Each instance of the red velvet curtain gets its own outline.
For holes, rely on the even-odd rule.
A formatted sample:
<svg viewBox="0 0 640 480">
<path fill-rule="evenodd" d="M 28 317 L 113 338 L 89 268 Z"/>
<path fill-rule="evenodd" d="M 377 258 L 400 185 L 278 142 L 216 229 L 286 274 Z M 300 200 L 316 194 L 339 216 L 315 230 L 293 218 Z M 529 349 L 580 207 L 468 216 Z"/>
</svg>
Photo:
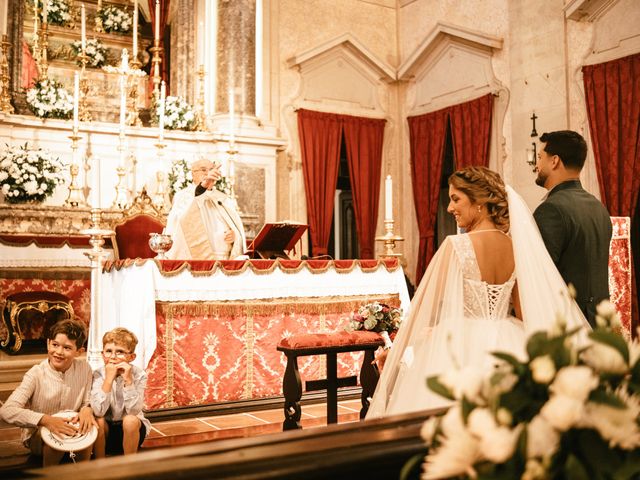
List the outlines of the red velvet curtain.
<svg viewBox="0 0 640 480">
<path fill-rule="evenodd" d="M 611 216 L 630 216 L 633 222 L 638 200 L 638 194 L 640 187 L 640 53 L 601 64 L 582 67 L 589 123 L 602 201 L 607 207 Z M 632 315 L 633 319 L 632 332 L 638 325 L 638 300 L 636 291 L 633 300 Z M 638 270 L 640 251 L 635 247 L 634 256 L 637 275 Z M 633 238 L 636 231 L 632 230 L 632 245 L 638 246 L 638 240 Z"/>
<path fill-rule="evenodd" d="M 342 126 L 341 116 L 334 114 L 318 112 L 301 109 L 298 112 L 298 125 L 300 140 L 303 171 L 307 204 L 307 213 L 312 244 L 312 255 L 316 256 L 327 254 L 332 219 L 333 215 L 334 195 L 337 182 Z"/>
<path fill-rule="evenodd" d="M 165 31 L 167 24 L 170 4 L 170 0 L 159 0 L 160 6 L 160 43 L 164 48 L 162 56 L 162 61 L 160 65 L 160 71 L 161 79 L 165 81 L 166 87 L 166 94 L 169 95 L 169 73 L 167 67 L 167 51 L 165 39 Z M 155 8 L 156 0 L 148 0 L 148 4 L 150 11 L 152 32 L 155 32 L 155 24 L 157 20 L 155 17 Z"/>
<path fill-rule="evenodd" d="M 489 162 L 492 114 L 493 108 L 493 94 L 489 94 L 477 99 L 450 107 L 449 111 L 456 170 L 468 166 L 488 166 Z"/>
<path fill-rule="evenodd" d="M 359 259 L 374 259 L 375 243 L 375 233 L 377 221 L 380 190 L 380 177 L 382 161 L 383 136 L 386 121 L 382 119 L 375 119 L 347 116 L 342 116 L 343 120 L 346 151 L 349 167 L 359 245 Z"/>
<path fill-rule="evenodd" d="M 414 199 L 420 237 L 416 273 L 416 286 L 420 282 L 425 270 L 435 251 L 434 230 L 437 212 L 448 115 L 448 108 L 431 113 L 408 118 L 410 137 L 411 163 Z"/>
</svg>

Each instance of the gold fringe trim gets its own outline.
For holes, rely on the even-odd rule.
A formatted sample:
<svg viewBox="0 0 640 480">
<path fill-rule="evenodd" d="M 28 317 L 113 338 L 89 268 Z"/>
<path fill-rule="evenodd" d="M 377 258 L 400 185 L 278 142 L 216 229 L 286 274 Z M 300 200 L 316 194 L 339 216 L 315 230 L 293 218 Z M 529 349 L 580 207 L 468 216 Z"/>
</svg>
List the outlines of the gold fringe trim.
<svg viewBox="0 0 640 480">
<path fill-rule="evenodd" d="M 154 261 L 162 275 L 166 277 L 176 276 L 185 270 L 190 271 L 194 277 L 209 276 L 221 271 L 225 275 L 238 275 L 243 273 L 248 269 L 257 275 L 266 275 L 272 273 L 277 269 L 288 274 L 297 273 L 306 268 L 310 272 L 314 274 L 324 273 L 333 268 L 338 273 L 349 273 L 359 266 L 362 271 L 368 273 L 374 272 L 381 268 L 385 269 L 389 272 L 393 272 L 400 268 L 399 262 L 395 259 L 387 260 L 380 260 L 372 266 L 363 266 L 362 262 L 369 263 L 370 261 L 353 260 L 347 267 L 338 266 L 346 261 L 328 261 L 320 267 L 313 267 L 306 261 L 301 261 L 294 267 L 288 267 L 284 262 L 297 262 L 295 261 L 278 259 L 274 260 L 246 260 L 240 269 L 226 269 L 224 262 L 212 261 L 211 268 L 204 270 L 194 269 L 189 261 L 184 261 L 176 270 L 164 271 L 161 261 L 153 259 L 144 259 L 136 258 L 105 262 L 103 272 L 108 273 L 114 270 L 119 271 L 132 265 L 141 266 L 147 261 Z M 259 262 L 271 263 L 262 269 Z"/>
<path fill-rule="evenodd" d="M 91 276 L 91 271 L 90 267 L 55 267 L 44 267 L 37 269 L 34 267 L 20 267 L 16 268 L 10 267 L 0 269 L 0 279 L 57 280 L 90 280 Z"/>
<path fill-rule="evenodd" d="M 277 314 L 299 314 L 322 315 L 333 314 L 355 311 L 362 305 L 376 301 L 396 307 L 400 306 L 399 294 L 376 294 L 372 295 L 313 297 L 293 297 L 236 301 L 204 301 L 182 302 L 156 302 L 156 309 L 167 317 L 167 325 L 170 317 L 182 315 L 197 316 L 213 315 L 224 316 L 251 316 L 252 320 L 257 315 L 271 316 Z M 167 349 L 171 348 L 167 343 Z"/>
<path fill-rule="evenodd" d="M 166 316 L 165 335 L 166 370 L 167 377 L 166 382 L 166 407 L 176 407 L 176 403 L 174 393 L 174 361 L 173 357 L 174 351 L 174 322 L 173 313 L 169 311 Z"/>
</svg>

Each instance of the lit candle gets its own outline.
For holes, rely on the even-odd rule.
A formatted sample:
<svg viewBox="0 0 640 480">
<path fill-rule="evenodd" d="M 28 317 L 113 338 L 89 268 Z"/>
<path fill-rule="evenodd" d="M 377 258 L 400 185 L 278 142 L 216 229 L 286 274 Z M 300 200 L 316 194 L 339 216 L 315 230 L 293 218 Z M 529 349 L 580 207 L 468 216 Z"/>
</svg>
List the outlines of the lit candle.
<svg viewBox="0 0 640 480">
<path fill-rule="evenodd" d="M 74 135 L 78 131 L 79 123 L 79 76 L 77 70 L 74 73 L 74 93 L 73 116 L 73 123 Z"/>
<path fill-rule="evenodd" d="M 234 113 L 235 115 L 234 94 L 234 90 L 232 87 L 229 91 L 229 105 L 230 127 L 230 132 L 229 143 L 232 144 L 235 142 Z"/>
<path fill-rule="evenodd" d="M 126 110 L 126 78 L 125 74 L 121 74 L 120 77 L 120 119 L 119 124 L 120 132 L 124 132 L 125 128 Z"/>
<path fill-rule="evenodd" d="M 84 56 L 86 49 L 86 22 L 85 7 L 84 2 L 81 6 L 81 47 L 82 53 Z"/>
<path fill-rule="evenodd" d="M 38 27 L 38 0 L 34 0 L 34 35 L 33 33 L 34 42 L 37 37 Z"/>
<path fill-rule="evenodd" d="M 165 83 L 166 82 L 162 81 L 160 91 L 160 103 L 159 126 L 159 140 L 162 141 L 163 139 L 164 128 L 165 116 L 165 104 L 166 88 Z"/>
<path fill-rule="evenodd" d="M 391 175 L 387 175 L 385 182 L 385 221 L 393 221 L 393 207 L 392 186 L 392 180 Z"/>
<path fill-rule="evenodd" d="M 159 41 L 160 37 L 160 4 L 159 0 L 156 0 L 155 5 L 155 32 L 154 39 Z"/>
<path fill-rule="evenodd" d="M 133 23 L 133 56 L 134 62 L 137 58 L 138 50 L 138 0 L 134 0 Z"/>
<path fill-rule="evenodd" d="M 204 29 L 204 22 L 200 20 L 199 25 L 199 30 L 198 35 L 200 40 L 198 48 L 199 56 L 198 54 L 199 60 L 199 65 L 204 65 L 205 53 L 205 40 L 206 36 Z"/>
<path fill-rule="evenodd" d="M 93 172 L 91 177 L 92 181 L 90 201 L 90 206 L 93 208 L 101 208 L 101 204 L 100 173 L 100 167 L 99 156 L 93 156 L 93 166 L 92 168 Z"/>
<path fill-rule="evenodd" d="M 44 0 L 43 7 L 43 11 L 42 15 L 43 17 L 43 23 L 47 23 L 48 25 L 48 14 L 49 0 Z"/>
</svg>

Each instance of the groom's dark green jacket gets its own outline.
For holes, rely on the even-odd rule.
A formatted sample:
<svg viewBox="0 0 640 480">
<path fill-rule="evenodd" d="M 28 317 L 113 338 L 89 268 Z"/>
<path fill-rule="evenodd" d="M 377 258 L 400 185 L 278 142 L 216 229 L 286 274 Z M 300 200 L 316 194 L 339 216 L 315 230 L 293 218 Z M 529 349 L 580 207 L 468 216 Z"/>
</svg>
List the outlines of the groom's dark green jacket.
<svg viewBox="0 0 640 480">
<path fill-rule="evenodd" d="M 595 321 L 595 307 L 601 300 L 609 298 L 608 281 L 608 270 L 609 248 L 612 235 L 612 228 L 610 216 L 603 204 L 595 197 L 583 189 L 579 180 L 570 180 L 555 186 L 534 212 L 534 217 L 542 235 L 546 247 L 566 283 L 571 283 L 575 287 L 577 295 L 576 301 L 592 326 Z"/>
</svg>

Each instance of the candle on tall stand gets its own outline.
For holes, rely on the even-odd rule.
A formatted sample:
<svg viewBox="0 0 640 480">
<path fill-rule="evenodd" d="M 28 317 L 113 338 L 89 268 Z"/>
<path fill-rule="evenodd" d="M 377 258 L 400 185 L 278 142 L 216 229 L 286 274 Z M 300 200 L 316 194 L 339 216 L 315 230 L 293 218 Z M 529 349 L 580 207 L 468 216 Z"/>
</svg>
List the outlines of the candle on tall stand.
<svg viewBox="0 0 640 480">
<path fill-rule="evenodd" d="M 85 55 L 86 49 L 86 18 L 85 7 L 84 2 L 81 6 L 81 49 L 82 55 Z"/>
<path fill-rule="evenodd" d="M 166 86 L 164 81 L 162 81 L 160 91 L 159 115 L 158 134 L 159 142 L 162 143 L 164 136 L 165 111 L 166 91 Z"/>
<path fill-rule="evenodd" d="M 137 63 L 138 53 L 138 0 L 134 0 L 133 23 L 133 50 L 132 57 L 134 63 Z"/>
<path fill-rule="evenodd" d="M 74 74 L 74 93 L 73 116 L 73 124 L 74 134 L 77 134 L 79 127 L 79 76 L 77 70 Z"/>
<path fill-rule="evenodd" d="M 393 221 L 393 206 L 392 185 L 392 179 L 391 175 L 387 175 L 385 181 L 385 221 Z"/>
<path fill-rule="evenodd" d="M 155 9 L 154 26 L 155 28 L 154 33 L 154 39 L 158 41 L 159 43 L 160 37 L 160 2 L 161 1 L 157 0 L 155 2 Z"/>
<path fill-rule="evenodd" d="M 44 0 L 43 3 L 43 14 L 42 12 L 43 19 L 43 23 L 49 24 L 48 23 L 48 16 L 49 0 Z"/>
<path fill-rule="evenodd" d="M 233 151 L 235 144 L 235 115 L 234 94 L 234 90 L 232 87 L 229 91 L 229 116 L 230 126 L 229 145 L 229 149 Z"/>
</svg>

